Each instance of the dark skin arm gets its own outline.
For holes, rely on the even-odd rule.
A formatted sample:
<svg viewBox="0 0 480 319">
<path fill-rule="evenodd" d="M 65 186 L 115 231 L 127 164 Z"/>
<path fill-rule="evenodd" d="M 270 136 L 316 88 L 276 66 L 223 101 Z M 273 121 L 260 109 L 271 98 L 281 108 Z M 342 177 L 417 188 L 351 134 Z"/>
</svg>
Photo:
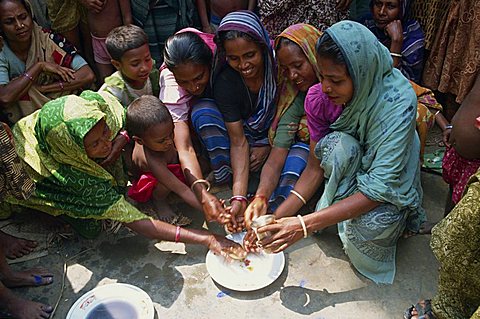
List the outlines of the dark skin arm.
<svg viewBox="0 0 480 319">
<path fill-rule="evenodd" d="M 120 0 L 119 3 L 122 16 L 122 20 L 124 25 L 128 25 L 133 23 L 132 15 L 131 10 L 130 1 L 128 0 Z"/>
<path fill-rule="evenodd" d="M 390 52 L 395 53 L 401 54 L 402 50 L 403 40 L 403 32 L 402 25 L 400 20 L 394 20 L 385 27 L 385 31 L 390 38 L 391 39 Z M 401 65 L 401 58 L 399 57 L 392 56 L 393 62 L 393 66 L 397 68 Z"/>
<path fill-rule="evenodd" d="M 73 91 L 79 89 L 88 87 L 95 80 L 95 76 L 92 70 L 88 65 L 85 65 L 73 73 L 73 78 L 66 82 L 60 83 L 61 82 L 56 82 L 38 87 L 39 91 L 43 93 L 48 93 L 68 91 Z"/>
</svg>

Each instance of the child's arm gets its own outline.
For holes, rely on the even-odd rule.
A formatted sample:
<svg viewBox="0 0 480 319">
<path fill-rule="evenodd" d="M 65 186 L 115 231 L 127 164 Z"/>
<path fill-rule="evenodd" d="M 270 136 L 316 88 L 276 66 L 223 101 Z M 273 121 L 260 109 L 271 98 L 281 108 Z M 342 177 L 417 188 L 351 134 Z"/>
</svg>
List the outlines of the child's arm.
<svg viewBox="0 0 480 319">
<path fill-rule="evenodd" d="M 210 26 L 210 23 L 208 18 L 206 0 L 196 0 L 196 4 L 199 16 L 201 21 L 202 27 L 202 31 L 208 33 L 213 33 L 213 31 Z"/>
<path fill-rule="evenodd" d="M 248 10 L 253 11 L 255 10 L 257 3 L 257 1 L 255 0 L 249 0 L 248 3 Z"/>
<path fill-rule="evenodd" d="M 128 25 L 133 23 L 133 20 L 131 10 L 130 0 L 119 0 L 119 5 L 120 7 L 123 24 L 124 25 Z"/>
<path fill-rule="evenodd" d="M 147 164 L 150 170 L 158 181 L 160 183 L 166 188 L 175 193 L 179 196 L 188 204 L 192 207 L 198 210 L 203 212 L 203 208 L 190 188 L 178 179 L 168 168 L 166 164 L 162 160 L 160 156 L 150 156 L 146 155 Z"/>
</svg>

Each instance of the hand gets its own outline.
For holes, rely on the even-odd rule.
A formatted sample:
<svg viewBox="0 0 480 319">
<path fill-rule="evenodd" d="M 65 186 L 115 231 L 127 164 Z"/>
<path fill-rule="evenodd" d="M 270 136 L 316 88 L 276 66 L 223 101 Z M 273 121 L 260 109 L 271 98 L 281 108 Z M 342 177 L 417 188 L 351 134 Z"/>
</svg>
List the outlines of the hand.
<svg viewBox="0 0 480 319">
<path fill-rule="evenodd" d="M 207 33 L 214 34 L 215 32 L 211 26 L 210 24 L 207 25 L 202 27 L 202 31 L 205 33 Z"/>
<path fill-rule="evenodd" d="M 75 71 L 71 69 L 57 65 L 56 63 L 46 62 L 39 62 L 42 66 L 42 71 L 44 72 L 48 72 L 59 75 L 61 79 L 65 82 L 70 82 L 71 80 L 75 80 Z"/>
<path fill-rule="evenodd" d="M 267 158 L 270 152 L 271 147 L 268 145 L 264 146 L 258 147 L 251 147 L 250 150 L 250 170 L 254 172 L 259 170 L 260 169 Z"/>
<path fill-rule="evenodd" d="M 227 230 L 234 233 L 235 232 L 240 232 L 243 230 L 244 226 L 244 215 L 243 215 L 246 207 L 246 203 L 242 201 L 233 201 L 230 207 L 227 207 L 227 209 L 230 213 L 231 217 L 230 222 L 226 224 L 227 228 Z"/>
<path fill-rule="evenodd" d="M 80 0 L 81 2 L 87 9 L 88 10 L 95 11 L 93 12 L 98 13 L 102 11 L 104 7 L 107 2 L 107 0 Z"/>
<path fill-rule="evenodd" d="M 403 43 L 403 30 L 402 25 L 400 20 L 395 20 L 391 22 L 385 27 L 385 31 L 391 40 L 394 42 L 401 44 Z M 397 52 L 395 53 L 399 53 L 401 52 Z"/>
<path fill-rule="evenodd" d="M 352 1 L 353 0 L 337 0 L 336 10 L 343 11 L 343 12 L 348 10 Z"/>
<path fill-rule="evenodd" d="M 121 155 L 123 149 L 127 143 L 126 139 L 123 135 L 119 134 L 118 134 L 112 142 L 112 149 L 110 153 L 100 164 L 102 167 L 108 166 L 115 162 Z"/>
<path fill-rule="evenodd" d="M 220 200 L 214 195 L 210 193 L 205 190 L 203 194 L 202 206 L 207 222 L 216 221 L 221 224 L 227 224 L 231 220 L 231 216 L 230 212 L 225 209 L 225 200 Z"/>
<path fill-rule="evenodd" d="M 276 253 L 284 250 L 299 240 L 303 238 L 303 229 L 297 217 L 287 217 L 277 220 L 276 219 L 276 223 L 264 226 L 257 229 L 258 233 L 270 232 L 273 234 L 271 236 L 263 238 L 257 245 L 261 246 L 265 249 L 268 249 L 274 253 Z"/>
<path fill-rule="evenodd" d="M 450 140 L 450 137 L 452 129 L 448 128 L 444 130 L 442 134 L 443 135 L 442 138 L 444 143 L 447 147 L 451 147 L 452 145 L 449 140 Z"/>
<path fill-rule="evenodd" d="M 221 255 L 227 259 L 243 259 L 246 257 L 247 253 L 239 244 L 232 241 L 222 236 L 218 235 L 211 235 L 208 242 L 208 247 L 213 253 Z"/>
<path fill-rule="evenodd" d="M 243 245 L 244 249 L 248 252 L 259 252 L 261 248 L 257 246 L 257 237 L 252 228 L 248 229 L 243 241 Z"/>
<path fill-rule="evenodd" d="M 244 213 L 244 220 L 247 227 L 248 228 L 252 227 L 251 226 L 252 221 L 258 217 L 266 214 L 267 212 L 268 203 L 266 199 L 261 197 L 257 197 L 249 204 Z"/>
</svg>

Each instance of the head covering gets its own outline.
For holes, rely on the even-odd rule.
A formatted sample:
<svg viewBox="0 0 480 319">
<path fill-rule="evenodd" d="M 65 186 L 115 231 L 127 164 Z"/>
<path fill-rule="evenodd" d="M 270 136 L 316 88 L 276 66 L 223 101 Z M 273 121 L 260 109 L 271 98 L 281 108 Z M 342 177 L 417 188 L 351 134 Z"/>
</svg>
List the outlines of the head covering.
<svg viewBox="0 0 480 319">
<path fill-rule="evenodd" d="M 403 23 L 408 17 L 411 0 L 398 0 L 400 9 L 398 19 L 402 21 Z M 370 7 L 370 9 L 373 13 L 373 8 L 374 6 L 375 0 L 371 0 L 369 5 Z"/>
<path fill-rule="evenodd" d="M 348 102 L 339 118 L 331 125 L 331 129 L 349 134 L 358 140 L 363 149 L 362 167 L 357 176 L 358 189 L 369 198 L 376 201 L 392 203 L 398 207 L 421 208 L 422 194 L 418 179 L 419 161 L 419 141 L 415 129 L 415 123 L 417 98 L 408 80 L 392 64 L 390 53 L 364 25 L 350 21 L 342 21 L 325 30 L 341 50 L 354 86 L 352 101 Z"/>
<path fill-rule="evenodd" d="M 322 34 L 319 30 L 312 26 L 307 24 L 300 23 L 291 26 L 284 30 L 275 40 L 275 48 L 279 44 L 281 38 L 285 38 L 297 44 L 303 52 L 312 66 L 318 79 L 320 79 L 320 74 L 317 62 L 315 47 L 317 41 Z M 268 135 L 272 143 L 279 122 L 281 117 L 292 104 L 299 92 L 297 86 L 289 80 L 287 74 L 280 71 L 278 75 L 278 85 L 279 89 L 276 115 Z M 300 122 L 298 131 L 301 140 L 308 143 L 309 135 L 306 120 L 306 116 L 304 116 Z"/>
<path fill-rule="evenodd" d="M 264 80 L 257 99 L 257 106 L 255 112 L 245 123 L 251 130 L 260 134 L 268 130 L 272 122 L 275 110 L 274 100 L 276 95 L 276 67 L 274 57 L 273 49 L 267 32 L 261 23 L 259 18 L 252 12 L 247 10 L 241 10 L 230 13 L 223 18 L 217 30 L 216 39 L 220 33 L 233 30 L 242 32 L 248 35 L 257 41 L 261 42 L 266 48 L 263 53 L 264 69 Z M 226 65 L 227 63 L 225 50 L 220 45 L 217 50 L 214 61 L 213 72 L 214 79 Z"/>
<path fill-rule="evenodd" d="M 42 109 L 20 120 L 15 126 L 13 131 L 18 155 L 30 168 L 29 173 L 37 186 L 33 195 L 26 201 L 9 201 L 13 203 L 33 208 L 54 215 L 66 215 L 77 218 L 111 219 L 127 222 L 148 218 L 125 200 L 121 188 L 126 185 L 126 175 L 124 174 L 121 159 L 106 169 L 87 156 L 83 142 L 84 136 L 103 118 L 111 131 L 111 140 L 115 137 L 124 123 L 124 109 L 114 96 L 104 92 L 85 91 L 79 96 L 71 95 L 55 99 L 45 104 Z"/>
</svg>

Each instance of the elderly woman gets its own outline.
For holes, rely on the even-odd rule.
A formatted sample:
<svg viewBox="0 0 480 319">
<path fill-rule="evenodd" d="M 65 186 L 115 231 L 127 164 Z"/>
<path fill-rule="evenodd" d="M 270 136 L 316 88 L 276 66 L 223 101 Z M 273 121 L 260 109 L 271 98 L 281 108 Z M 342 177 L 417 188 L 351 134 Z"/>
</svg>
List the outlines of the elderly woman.
<svg viewBox="0 0 480 319">
<path fill-rule="evenodd" d="M 71 93 L 88 86 L 93 83 L 94 74 L 83 58 L 77 54 L 76 49 L 61 36 L 44 30 L 33 21 L 30 7 L 25 0 L 0 0 L 0 31 L 5 41 L 4 46 L 0 54 L 0 105 L 2 113 L 12 123 L 42 107 L 47 102 L 53 98 Z"/>
<path fill-rule="evenodd" d="M 260 228 L 259 232 L 271 231 L 272 235 L 262 240 L 261 245 L 277 253 L 313 232 L 337 224 L 339 235 L 345 250 L 355 268 L 362 274 L 377 283 L 392 283 L 394 278 L 396 245 L 405 228 L 416 232 L 425 218 L 422 202 L 419 167 L 419 141 L 415 130 L 416 96 L 408 81 L 397 69 L 393 68 L 390 53 L 366 27 L 355 22 L 342 21 L 327 29 L 317 44 L 318 61 L 322 82 L 322 89 L 327 98 L 338 105 L 343 105 L 343 112 L 329 128 L 334 131 L 319 141 L 314 154 L 319 158 L 325 179 L 325 189 L 317 205 L 317 211 L 308 215 L 279 219 L 277 223 Z"/>
<path fill-rule="evenodd" d="M 114 96 L 104 92 L 99 93 L 84 91 L 79 97 L 72 95 L 62 97 L 48 103 L 40 110 L 21 120 L 15 125 L 14 134 L 19 155 L 28 167 L 29 174 L 38 187 L 27 201 L 8 200 L 12 203 L 28 207 L 56 216 L 65 216 L 87 236 L 95 226 L 85 221 L 109 219 L 121 222 L 134 231 L 149 238 L 200 244 L 205 245 L 217 253 L 225 253 L 239 246 L 221 236 L 214 235 L 202 230 L 189 230 L 171 225 L 148 217 L 126 201 L 124 195 L 126 179 L 121 158 L 110 165 L 99 165 L 112 149 L 112 140 L 124 125 L 124 109 Z"/>
</svg>

